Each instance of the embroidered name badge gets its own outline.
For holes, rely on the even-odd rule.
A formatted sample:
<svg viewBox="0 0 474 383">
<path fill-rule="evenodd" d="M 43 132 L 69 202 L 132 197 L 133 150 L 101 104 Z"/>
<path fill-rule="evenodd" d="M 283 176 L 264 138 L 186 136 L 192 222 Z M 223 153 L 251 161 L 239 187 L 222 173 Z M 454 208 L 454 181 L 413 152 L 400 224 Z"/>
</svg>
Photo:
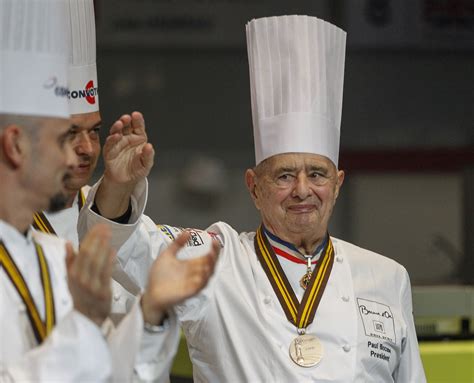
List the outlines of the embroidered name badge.
<svg viewBox="0 0 474 383">
<path fill-rule="evenodd" d="M 359 311 L 363 324 L 366 335 L 369 336 L 378 338 L 395 343 L 396 343 L 394 320 L 390 307 L 384 304 L 360 298 L 357 298 Z"/>
<path fill-rule="evenodd" d="M 191 229 L 186 229 L 186 231 L 190 233 L 191 236 L 189 240 L 187 245 L 191 247 L 200 246 L 204 244 L 204 242 L 201 236 L 197 230 Z"/>
<path fill-rule="evenodd" d="M 172 241 L 176 239 L 182 232 L 186 231 L 190 233 L 190 238 L 185 246 L 190 247 L 197 247 L 202 246 L 206 242 L 204 238 L 206 234 L 210 236 L 212 240 L 216 240 L 219 244 L 221 248 L 225 246 L 221 235 L 214 232 L 206 232 L 201 230 L 190 228 L 175 227 L 171 226 L 158 224 L 157 229 L 161 231 L 165 235 Z"/>
</svg>

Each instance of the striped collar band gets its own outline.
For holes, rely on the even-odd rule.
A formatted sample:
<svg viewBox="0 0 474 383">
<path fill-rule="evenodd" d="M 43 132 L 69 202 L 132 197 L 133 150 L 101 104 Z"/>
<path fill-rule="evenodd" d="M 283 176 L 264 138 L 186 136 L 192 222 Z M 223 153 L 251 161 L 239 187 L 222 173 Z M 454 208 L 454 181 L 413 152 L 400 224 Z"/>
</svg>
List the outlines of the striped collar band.
<svg viewBox="0 0 474 383">
<path fill-rule="evenodd" d="M 281 239 L 266 229 L 266 228 L 262 223 L 263 231 L 265 234 L 277 256 L 282 257 L 296 263 L 306 264 L 307 262 L 304 254 L 299 251 L 294 245 Z M 324 240 L 315 250 L 312 255 L 312 264 L 316 264 L 327 242 L 329 235 L 327 234 Z"/>
</svg>

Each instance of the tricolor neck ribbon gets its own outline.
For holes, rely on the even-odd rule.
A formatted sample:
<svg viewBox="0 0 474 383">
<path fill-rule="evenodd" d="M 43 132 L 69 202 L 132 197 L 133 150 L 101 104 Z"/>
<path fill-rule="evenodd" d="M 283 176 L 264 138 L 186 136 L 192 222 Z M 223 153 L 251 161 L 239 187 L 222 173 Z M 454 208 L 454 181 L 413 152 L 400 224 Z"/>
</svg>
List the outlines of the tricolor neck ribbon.
<svg viewBox="0 0 474 383">
<path fill-rule="evenodd" d="M 323 249 L 319 261 L 312 274 L 311 279 L 300 303 L 297 298 L 267 238 L 261 225 L 256 233 L 254 243 L 257 255 L 286 315 L 288 320 L 300 329 L 305 328 L 312 322 L 326 286 L 331 272 L 334 260 L 334 249 L 329 236 Z"/>
<path fill-rule="evenodd" d="M 52 330 L 55 324 L 55 313 L 54 298 L 49 270 L 44 253 L 40 245 L 35 242 L 36 253 L 39 265 L 41 279 L 42 283 L 45 307 L 45 321 L 41 319 L 39 312 L 26 282 L 7 249 L 2 241 L 0 241 L 0 265 L 4 270 L 26 306 L 27 313 L 36 339 L 40 345 Z"/>
<path fill-rule="evenodd" d="M 308 255 L 306 255 L 301 252 L 292 244 L 283 240 L 267 230 L 265 226 L 263 226 L 263 231 L 274 251 L 276 255 L 284 258 L 294 263 L 302 264 L 307 265 L 308 261 L 307 262 Z M 318 246 L 311 256 L 312 260 L 312 264 L 316 264 L 319 257 L 317 257 L 321 252 L 326 245 L 327 240 L 329 236 L 327 235 L 325 239 L 322 244 Z"/>
<path fill-rule="evenodd" d="M 53 227 L 43 212 L 38 212 L 34 214 L 33 228 L 38 231 L 49 234 L 57 235 Z M 78 192 L 78 209 L 80 213 L 80 211 L 84 205 L 86 200 L 85 196 L 81 188 Z"/>
</svg>

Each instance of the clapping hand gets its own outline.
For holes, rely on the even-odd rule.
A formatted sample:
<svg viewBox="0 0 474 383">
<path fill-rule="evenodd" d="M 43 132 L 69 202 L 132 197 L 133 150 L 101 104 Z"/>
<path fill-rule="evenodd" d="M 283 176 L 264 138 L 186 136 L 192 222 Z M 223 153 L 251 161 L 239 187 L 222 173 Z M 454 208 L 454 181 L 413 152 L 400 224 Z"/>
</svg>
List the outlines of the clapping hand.
<svg viewBox="0 0 474 383">
<path fill-rule="evenodd" d="M 154 262 L 150 270 L 149 275 L 148 284 L 142 298 L 142 309 L 145 321 L 150 324 L 155 325 L 159 323 L 166 310 L 192 296 L 198 293 L 207 283 L 213 273 L 219 250 L 219 245 L 213 240 L 212 247 L 206 255 L 200 257 L 187 260 L 178 260 L 176 257 L 177 252 L 184 246 L 190 237 L 190 233 L 184 232 L 173 241 L 157 258 Z"/>
<path fill-rule="evenodd" d="M 66 263 L 69 287 L 75 309 L 100 326 L 109 314 L 111 307 L 111 281 L 112 267 L 115 254 L 109 245 L 110 235 L 109 229 L 104 225 L 95 225 L 85 237 L 81 244 L 79 251 L 75 253 L 69 241 L 66 246 Z"/>
</svg>

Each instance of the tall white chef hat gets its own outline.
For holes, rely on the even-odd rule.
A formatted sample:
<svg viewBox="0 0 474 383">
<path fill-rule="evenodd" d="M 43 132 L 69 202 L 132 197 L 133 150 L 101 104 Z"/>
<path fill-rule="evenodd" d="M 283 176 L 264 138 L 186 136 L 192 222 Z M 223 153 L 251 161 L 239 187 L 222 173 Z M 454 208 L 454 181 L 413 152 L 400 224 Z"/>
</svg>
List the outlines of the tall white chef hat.
<svg viewBox="0 0 474 383">
<path fill-rule="evenodd" d="M 68 26 L 67 9 L 65 0 L 0 0 L 0 114 L 13 114 L 70 118 L 67 95 L 68 42 L 67 38 Z"/>
<path fill-rule="evenodd" d="M 69 86 L 70 90 L 69 97 L 71 114 L 79 114 L 99 111 L 98 84 L 96 61 L 96 39 L 95 20 L 93 0 L 68 0 L 69 4 L 71 30 L 70 37 L 70 48 L 71 46 L 69 65 Z"/>
<path fill-rule="evenodd" d="M 246 25 L 250 75 L 250 82 L 256 161 L 257 165 L 265 159 L 277 154 L 293 152 L 312 153 L 326 156 L 337 166 L 338 162 L 343 85 L 346 33 L 339 28 L 315 17 L 303 16 L 279 16 L 252 20 Z"/>
</svg>

